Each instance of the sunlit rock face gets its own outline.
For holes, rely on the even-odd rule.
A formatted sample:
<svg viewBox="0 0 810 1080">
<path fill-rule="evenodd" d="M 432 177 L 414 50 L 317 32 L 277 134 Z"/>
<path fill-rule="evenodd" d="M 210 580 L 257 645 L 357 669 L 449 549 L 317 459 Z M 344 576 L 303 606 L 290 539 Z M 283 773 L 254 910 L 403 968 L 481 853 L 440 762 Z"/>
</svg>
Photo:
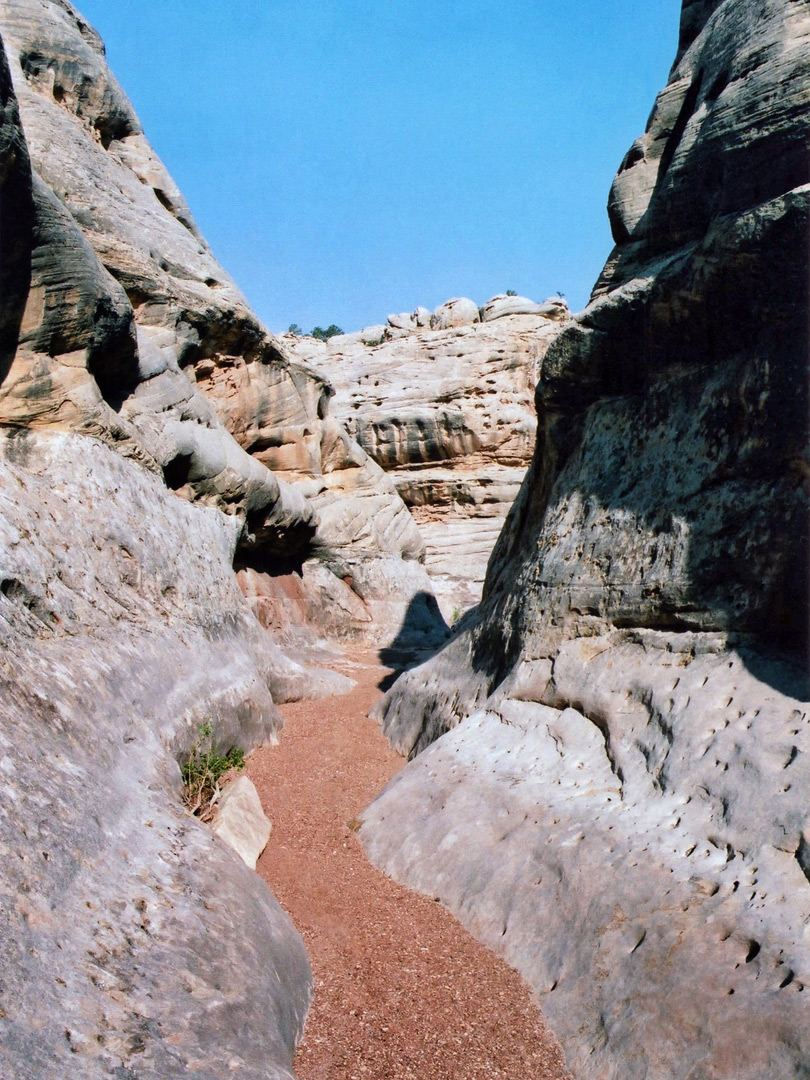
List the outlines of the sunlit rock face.
<svg viewBox="0 0 810 1080">
<path fill-rule="evenodd" d="M 336 689 L 334 676 L 305 669 L 286 658 L 254 619 L 236 584 L 231 566 L 243 527 L 238 516 L 184 501 L 168 490 L 158 463 L 120 406 L 137 384 L 139 353 L 131 303 L 60 201 L 32 167 L 6 57 L 0 48 L 0 234 L 2 238 L 0 513 L 0 767 L 4 776 L 0 805 L 2 985 L 0 989 L 0 1075 L 11 1080 L 43 1080 L 71 1075 L 166 1077 L 195 1074 L 213 1079 L 238 1068 L 245 1077 L 292 1077 L 290 1063 L 311 994 L 310 970 L 300 937 L 263 883 L 180 806 L 180 759 L 187 755 L 204 723 L 212 727 L 218 750 L 272 740 L 280 722 L 273 702 Z M 83 26 L 67 4 L 31 4 L 29 10 L 62 19 L 72 34 Z"/>
<path fill-rule="evenodd" d="M 342 622 L 342 634 L 368 641 L 389 640 L 405 620 L 415 593 L 431 591 L 426 574 L 401 563 L 420 560 L 424 549 L 417 527 L 389 480 L 329 414 L 330 387 L 324 378 L 292 360 L 260 323 L 202 238 L 178 189 L 148 143 L 135 112 L 107 66 L 101 39 L 69 3 L 0 0 L 0 22 L 33 170 L 6 198 L 26 217 L 10 213 L 19 292 L 12 292 L 0 390 L 0 421 L 21 425 L 63 425 L 94 434 L 164 475 L 167 484 L 181 496 L 223 510 L 242 522 L 236 561 L 261 576 L 295 573 L 301 586 L 301 565 L 311 559 L 342 583 L 355 564 L 377 560 L 385 569 L 383 593 L 361 600 L 363 619 L 354 620 L 319 593 L 310 598 L 311 630 Z M 396 608 L 397 626 L 378 623 L 366 600 Z M 444 628 L 436 612 L 425 637 L 435 644 Z"/>
<path fill-rule="evenodd" d="M 450 622 L 479 601 L 489 556 L 532 458 L 536 429 L 534 387 L 544 354 L 571 315 L 563 301 L 539 305 L 523 297 L 501 296 L 493 298 L 479 310 L 472 301 L 458 298 L 438 307 L 433 313 L 389 316 L 388 323 L 320 342 L 310 337 L 284 336 L 283 345 L 328 379 L 336 390 L 331 409 L 368 456 L 387 473 L 418 524 L 425 544 L 425 564 L 444 617 Z"/>
<path fill-rule="evenodd" d="M 0 1075 L 6 1080 L 121 1077 L 288 1078 L 312 989 L 303 943 L 267 888 L 226 845 L 182 808 L 180 765 L 209 726 L 217 752 L 272 740 L 280 724 L 274 703 L 347 690 L 350 680 L 291 661 L 261 624 L 238 579 L 300 587 L 305 601 L 303 629 L 320 634 L 333 627 L 367 641 L 407 638 L 403 624 L 424 644 L 445 632 L 422 565 L 419 532 L 391 483 L 328 413 L 329 388 L 321 377 L 292 362 L 264 330 L 212 256 L 107 66 L 99 38 L 67 0 L 0 0 L 0 321 L 0 854 Z M 276 630 L 292 633 L 294 610 Z M 341 589 L 357 602 L 347 611 Z"/>
<path fill-rule="evenodd" d="M 244 1076 L 292 1076 L 290 1061 L 308 1006 L 312 980 L 302 942 L 266 887 L 227 846 L 181 807 L 179 765 L 208 723 L 214 728 L 219 752 L 272 739 L 279 724 L 273 702 L 329 688 L 323 677 L 287 661 L 250 614 L 230 570 L 237 532 L 234 521 L 214 509 L 191 506 L 166 490 L 161 480 L 90 436 L 49 429 L 9 429 L 0 439 L 0 643 L 2 647 L 0 753 L 4 789 L 0 805 L 2 986 L 0 990 L 0 1074 L 9 1080 L 49 1080 L 74 1074 L 90 1080 L 117 1075 L 163 1078 L 195 1074 L 214 1080 L 238 1065 Z"/>
<path fill-rule="evenodd" d="M 490 562 L 482 604 L 435 659 L 400 679 L 380 708 L 385 730 L 405 754 L 425 750 L 367 813 L 363 836 L 374 859 L 404 879 L 447 900 L 476 931 L 499 947 L 530 977 L 579 1077 L 735 1076 L 735 1080 L 800 1075 L 810 1059 L 810 1023 L 804 998 L 810 985 L 808 819 L 810 708 L 807 703 L 808 551 L 808 100 L 810 96 L 810 5 L 782 0 L 685 3 L 678 58 L 643 135 L 623 160 L 608 201 L 616 244 L 585 311 L 555 338 L 541 363 L 537 389 L 538 439 L 533 463 Z"/>
</svg>

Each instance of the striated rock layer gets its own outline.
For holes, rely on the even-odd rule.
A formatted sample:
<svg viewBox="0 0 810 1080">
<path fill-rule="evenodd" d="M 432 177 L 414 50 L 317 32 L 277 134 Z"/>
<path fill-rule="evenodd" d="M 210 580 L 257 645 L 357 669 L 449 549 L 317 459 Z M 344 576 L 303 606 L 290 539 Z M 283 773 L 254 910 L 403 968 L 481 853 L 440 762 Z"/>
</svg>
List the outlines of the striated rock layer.
<svg viewBox="0 0 810 1080">
<path fill-rule="evenodd" d="M 449 301 L 431 314 L 419 308 L 414 314 L 389 315 L 388 324 L 322 341 L 285 335 L 284 346 L 329 379 L 335 390 L 332 411 L 366 453 L 388 473 L 419 526 L 425 545 L 425 563 L 444 617 L 449 620 L 479 601 L 489 556 L 531 460 L 537 426 L 532 394 L 542 359 L 550 343 L 571 316 L 562 300 L 539 305 L 522 297 L 495 297 L 480 309 L 472 301 L 461 298 Z"/>
<path fill-rule="evenodd" d="M 0 438 L 0 640 L 2 644 L 0 754 L 4 790 L 0 805 L 2 983 L 0 987 L 0 1074 L 9 1080 L 54 1080 L 67 1076 L 220 1077 L 236 1069 L 247 1078 L 292 1077 L 290 1061 L 308 1006 L 312 980 L 302 942 L 271 894 L 235 853 L 181 807 L 178 762 L 198 739 L 200 724 L 212 724 L 220 751 L 271 739 L 279 723 L 273 700 L 300 697 L 318 677 L 285 659 L 249 613 L 229 568 L 238 530 L 220 511 L 190 506 L 169 493 L 158 478 L 124 460 L 96 439 L 65 432 L 17 430 Z"/>
<path fill-rule="evenodd" d="M 372 858 L 407 882 L 441 897 L 529 977 L 578 1077 L 625 1080 L 805 1075 L 810 1061 L 810 941 L 808 626 L 808 268 L 810 5 L 804 0 L 684 2 L 680 49 L 667 86 L 656 99 L 647 131 L 627 153 L 611 190 L 609 208 L 616 244 L 585 311 L 554 340 L 543 360 L 537 387 L 538 441 L 533 464 L 491 559 L 481 605 L 434 660 L 402 677 L 382 704 L 383 725 L 400 751 L 419 755 L 368 811 L 362 835 Z"/>
<path fill-rule="evenodd" d="M 341 623 L 345 633 L 373 640 L 396 634 L 415 596 L 431 591 L 427 577 L 415 564 L 424 552 L 418 529 L 388 478 L 329 414 L 330 386 L 321 376 L 291 359 L 261 325 L 202 238 L 179 191 L 145 138 L 136 114 L 107 67 L 101 40 L 69 3 L 58 0 L 0 0 L 0 22 L 33 170 L 24 169 L 9 191 L 9 208 L 19 215 L 13 245 L 19 267 L 8 276 L 25 283 L 14 287 L 0 389 L 0 421 L 20 425 L 64 425 L 99 436 L 162 474 L 168 486 L 184 497 L 234 514 L 242 523 L 236 562 L 262 578 L 245 584 L 249 596 L 277 587 L 263 580 L 293 574 L 306 599 L 306 616 L 317 631 Z M 357 576 L 377 582 L 371 593 L 359 597 L 344 580 Z M 376 601 L 397 617 L 392 632 L 376 617 Z M 329 585 L 309 590 L 300 567 L 311 559 L 311 577 Z M 443 629 L 435 615 L 423 628 L 429 638 Z"/>
<path fill-rule="evenodd" d="M 217 752 L 272 740 L 280 723 L 274 702 L 346 690 L 350 680 L 292 662 L 263 627 L 257 594 L 298 589 L 302 603 L 276 631 L 290 633 L 291 615 L 305 629 L 389 641 L 404 623 L 418 642 L 439 640 L 444 631 L 421 563 L 422 538 L 391 482 L 328 413 L 329 387 L 319 375 L 290 360 L 257 320 L 203 241 L 177 189 L 146 141 L 136 116 L 106 65 L 100 39 L 67 0 L 0 0 L 0 307 L 0 770 L 3 776 L 0 803 L 0 1075 L 6 1080 L 121 1077 L 286 1078 L 311 994 L 311 977 L 302 942 L 268 890 L 226 844 L 182 809 L 180 764 L 210 727 Z"/>
</svg>

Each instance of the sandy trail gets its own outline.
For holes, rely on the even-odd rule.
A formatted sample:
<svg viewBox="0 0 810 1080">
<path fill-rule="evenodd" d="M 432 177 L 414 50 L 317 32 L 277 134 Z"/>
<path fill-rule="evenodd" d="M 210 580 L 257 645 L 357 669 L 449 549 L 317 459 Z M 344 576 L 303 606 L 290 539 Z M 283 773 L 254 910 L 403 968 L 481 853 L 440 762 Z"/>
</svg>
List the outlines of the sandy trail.
<svg viewBox="0 0 810 1080">
<path fill-rule="evenodd" d="M 403 764 L 365 713 L 380 694 L 377 684 L 386 672 L 369 656 L 345 671 L 359 682 L 352 694 L 281 707 L 285 722 L 279 747 L 262 749 L 251 756 L 248 769 L 274 827 L 258 869 L 294 921 L 306 943 L 314 971 L 315 997 L 295 1065 L 300 1080 L 494 1080 L 565 1080 L 561 1051 L 547 1030 L 528 987 L 517 974 L 471 936 L 441 904 L 406 889 L 386 877 L 368 862 L 350 825 Z"/>
</svg>

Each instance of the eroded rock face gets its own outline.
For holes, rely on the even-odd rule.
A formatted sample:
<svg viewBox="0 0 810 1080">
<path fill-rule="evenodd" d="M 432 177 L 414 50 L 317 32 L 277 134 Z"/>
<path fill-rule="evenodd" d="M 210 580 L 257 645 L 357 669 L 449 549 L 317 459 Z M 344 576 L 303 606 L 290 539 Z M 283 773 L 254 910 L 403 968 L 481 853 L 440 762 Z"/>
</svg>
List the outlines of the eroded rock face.
<svg viewBox="0 0 810 1080">
<path fill-rule="evenodd" d="M 810 960 L 803 929 L 810 913 L 806 849 L 808 781 L 803 769 L 810 722 L 807 682 L 808 206 L 807 103 L 810 92 L 810 6 L 805 2 L 685 3 L 678 61 L 653 110 L 648 130 L 627 155 L 611 192 L 610 211 L 617 243 L 587 309 L 557 336 L 543 359 L 537 389 L 538 447 L 529 473 L 492 556 L 481 607 L 434 660 L 400 679 L 381 708 L 384 726 L 403 753 L 415 753 L 455 726 L 412 763 L 367 814 L 363 838 L 377 861 L 411 884 L 443 896 L 477 932 L 504 950 L 533 982 L 577 1076 L 607 1078 L 799 1075 L 810 1059 L 810 1025 L 804 1005 Z"/>
<path fill-rule="evenodd" d="M 163 474 L 168 485 L 182 496 L 220 509 L 240 519 L 239 562 L 260 574 L 295 573 L 308 558 L 327 566 L 334 548 L 344 561 L 382 559 L 390 571 L 383 598 L 398 600 L 399 621 L 391 633 L 371 618 L 345 625 L 345 633 L 373 641 L 390 639 L 405 620 L 414 593 L 408 591 L 417 572 L 390 559 L 419 560 L 423 547 L 416 527 L 392 485 L 328 414 L 331 389 L 323 378 L 290 358 L 260 323 L 202 238 L 179 191 L 146 140 L 137 116 L 108 68 L 100 38 L 69 3 L 58 0 L 0 0 L 0 18 L 34 174 L 23 151 L 10 153 L 5 197 L 29 220 L 29 231 L 12 245 L 19 252 L 16 277 L 8 272 L 11 297 L 5 379 L 0 390 L 0 421 L 23 425 L 63 424 L 97 435 Z M 418 591 L 431 588 L 423 573 Z M 443 629 L 436 619 L 433 640 Z"/>
<path fill-rule="evenodd" d="M 238 528 L 219 511 L 192 506 L 168 493 L 160 480 L 90 437 L 50 430 L 4 434 L 1 440 L 0 606 L 3 798 L 0 802 L 2 957 L 0 1073 L 11 1080 L 126 1074 L 160 1078 L 196 1073 L 212 1080 L 239 1066 L 245 1077 L 292 1076 L 289 1062 L 309 1004 L 310 976 L 303 944 L 267 889 L 222 842 L 181 809 L 178 759 L 190 750 L 201 723 L 212 723 L 220 752 L 237 743 L 246 749 L 273 736 L 278 723 L 273 701 L 307 694 L 317 674 L 289 662 L 247 611 L 230 569 Z M 250 1040 L 233 1036 L 250 1029 Z"/>
<path fill-rule="evenodd" d="M 66 0 L 1 0 L 0 23 L 10 62 L 0 47 L 0 211 L 2 312 L 0 316 L 0 768 L 2 772 L 0 910 L 0 1074 L 9 1080 L 121 1077 L 288 1078 L 312 988 L 303 943 L 265 886 L 227 845 L 182 809 L 179 765 L 210 724 L 218 752 L 272 740 L 280 723 L 274 702 L 343 691 L 351 681 L 289 660 L 255 618 L 233 572 L 236 563 L 262 580 L 303 579 L 303 566 L 342 589 L 350 571 L 369 583 L 356 624 L 374 640 L 373 602 L 387 602 L 392 636 L 427 586 L 416 528 L 392 487 L 327 412 L 329 389 L 321 378 L 285 357 L 216 264 L 108 69 L 98 37 Z M 336 621 L 336 607 L 309 597 L 311 626 Z M 257 438 L 268 440 L 268 455 L 248 454 Z M 424 637 L 443 627 L 435 614 Z"/>
<path fill-rule="evenodd" d="M 385 470 L 419 526 L 426 547 L 425 562 L 444 617 L 449 621 L 479 601 L 488 558 L 531 459 L 537 425 L 532 396 L 541 361 L 550 343 L 571 315 L 564 303 L 537 305 L 521 297 L 496 297 L 481 308 L 482 322 L 472 301 L 450 301 L 433 312 L 431 327 L 418 327 L 418 315 L 389 317 L 389 328 L 374 328 L 374 334 L 340 335 L 324 343 L 311 338 L 283 337 L 285 346 L 330 380 L 336 390 L 331 409 L 367 455 Z M 466 325 L 454 325 L 446 319 L 467 313 Z"/>
</svg>

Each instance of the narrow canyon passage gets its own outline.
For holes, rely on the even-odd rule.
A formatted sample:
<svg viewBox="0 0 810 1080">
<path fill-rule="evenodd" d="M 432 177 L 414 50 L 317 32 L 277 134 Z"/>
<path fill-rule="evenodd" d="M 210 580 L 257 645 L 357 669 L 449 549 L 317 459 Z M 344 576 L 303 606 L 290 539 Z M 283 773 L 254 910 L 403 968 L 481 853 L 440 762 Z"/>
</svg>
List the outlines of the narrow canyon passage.
<svg viewBox="0 0 810 1080">
<path fill-rule="evenodd" d="M 567 1076 L 559 1048 L 548 1031 L 528 987 L 516 973 L 472 937 L 441 904 L 399 886 L 368 863 L 353 830 L 358 815 L 404 763 L 390 748 L 367 712 L 381 693 L 377 685 L 387 672 L 371 657 L 358 657 L 342 670 L 359 682 L 352 694 L 281 707 L 285 723 L 279 747 L 261 749 L 251 756 L 248 768 L 274 829 L 258 869 L 302 933 L 314 969 L 315 997 L 294 1068 L 300 1080 L 416 1080 L 563 1080 Z"/>
</svg>

